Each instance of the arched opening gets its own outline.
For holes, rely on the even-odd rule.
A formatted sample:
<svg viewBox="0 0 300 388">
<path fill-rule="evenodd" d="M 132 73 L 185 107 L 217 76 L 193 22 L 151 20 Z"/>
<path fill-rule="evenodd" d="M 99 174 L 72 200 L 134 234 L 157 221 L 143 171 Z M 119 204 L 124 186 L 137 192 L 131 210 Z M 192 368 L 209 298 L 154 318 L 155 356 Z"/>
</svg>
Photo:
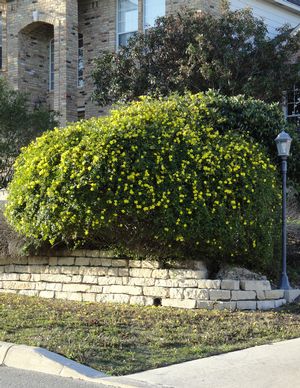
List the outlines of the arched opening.
<svg viewBox="0 0 300 388">
<path fill-rule="evenodd" d="M 30 102 L 33 107 L 37 107 L 44 104 L 53 109 L 54 64 L 54 25 L 42 22 L 35 22 L 28 25 L 19 32 L 19 54 L 18 58 L 19 76 L 19 90 L 29 93 Z"/>
</svg>

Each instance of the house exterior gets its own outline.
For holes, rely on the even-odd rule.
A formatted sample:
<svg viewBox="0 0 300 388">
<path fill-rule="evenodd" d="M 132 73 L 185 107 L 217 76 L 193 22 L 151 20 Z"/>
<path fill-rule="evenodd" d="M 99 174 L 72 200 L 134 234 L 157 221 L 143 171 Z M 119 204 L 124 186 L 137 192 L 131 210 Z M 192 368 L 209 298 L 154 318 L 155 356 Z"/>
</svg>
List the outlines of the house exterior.
<svg viewBox="0 0 300 388">
<path fill-rule="evenodd" d="M 28 92 L 33 107 L 46 103 L 50 109 L 60 112 L 61 125 L 79 118 L 101 115 L 101 108 L 92 102 L 93 82 L 91 76 L 93 59 L 99 56 L 102 50 L 116 50 L 120 44 L 125 44 L 132 33 L 145 30 L 153 25 L 157 17 L 177 12 L 183 7 L 216 13 L 220 12 L 222 0 L 98 0 L 16 0 L 0 1 L 1 22 L 0 51 L 1 72 L 15 89 Z M 287 22 L 296 28 L 300 21 L 300 0 L 231 0 L 231 7 L 235 9 L 251 7 L 255 15 L 264 18 L 268 26 L 270 35 L 275 35 L 277 27 Z"/>
</svg>

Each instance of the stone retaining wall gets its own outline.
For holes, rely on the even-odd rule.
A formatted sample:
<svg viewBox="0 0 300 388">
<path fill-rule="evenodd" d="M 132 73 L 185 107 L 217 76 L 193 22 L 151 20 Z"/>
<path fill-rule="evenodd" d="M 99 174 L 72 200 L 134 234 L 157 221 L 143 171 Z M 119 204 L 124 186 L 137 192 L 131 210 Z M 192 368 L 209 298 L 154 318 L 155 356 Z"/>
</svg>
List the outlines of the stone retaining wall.
<svg viewBox="0 0 300 388">
<path fill-rule="evenodd" d="M 207 271 L 205 265 L 201 262 L 189 262 L 189 266 L 195 269 L 173 268 L 161 268 L 159 263 L 155 261 L 132 260 L 124 258 L 115 258 L 113 252 L 105 251 L 74 251 L 72 252 L 62 252 L 58 255 L 32 256 L 14 260 L 10 258 L 0 260 L 0 292 L 15 293 L 31 296 L 93 302 L 114 302 L 144 305 L 158 305 L 183 308 L 192 308 L 243 310 L 269 309 L 278 307 L 286 303 L 283 290 L 271 290 L 270 282 L 266 280 L 215 280 L 207 279 Z"/>
</svg>

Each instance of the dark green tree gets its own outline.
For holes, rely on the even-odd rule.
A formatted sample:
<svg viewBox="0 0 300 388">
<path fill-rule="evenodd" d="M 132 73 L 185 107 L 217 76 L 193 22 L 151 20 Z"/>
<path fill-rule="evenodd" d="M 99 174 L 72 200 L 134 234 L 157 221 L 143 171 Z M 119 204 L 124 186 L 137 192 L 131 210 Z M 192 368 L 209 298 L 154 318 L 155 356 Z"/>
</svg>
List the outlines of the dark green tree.
<svg viewBox="0 0 300 388">
<path fill-rule="evenodd" d="M 141 95 L 167 95 L 173 92 L 182 93 L 187 90 L 193 92 L 205 91 L 209 89 L 216 89 L 226 95 L 242 94 L 267 101 L 280 101 L 283 91 L 289 89 L 299 77 L 298 72 L 299 66 L 295 64 L 300 45 L 299 36 L 292 34 L 288 26 L 282 28 L 274 39 L 268 36 L 267 28 L 263 21 L 254 17 L 250 10 L 231 11 L 225 4 L 220 17 L 201 12 L 187 12 L 158 19 L 155 28 L 149 30 L 144 34 L 137 33 L 129 42 L 128 46 L 114 53 L 110 52 L 103 53 L 95 63 L 93 75 L 96 88 L 94 98 L 102 105 L 110 104 L 114 102 L 132 100 Z"/>
<path fill-rule="evenodd" d="M 5 187 L 10 179 L 13 171 L 13 164 L 16 157 L 19 153 L 21 147 L 28 145 L 29 142 L 46 130 L 54 128 L 57 123 L 55 113 L 47 111 L 46 107 L 42 107 L 32 110 L 29 106 L 29 102 L 26 95 L 18 91 L 15 91 L 9 88 L 5 81 L 0 79 L 0 188 Z"/>
</svg>

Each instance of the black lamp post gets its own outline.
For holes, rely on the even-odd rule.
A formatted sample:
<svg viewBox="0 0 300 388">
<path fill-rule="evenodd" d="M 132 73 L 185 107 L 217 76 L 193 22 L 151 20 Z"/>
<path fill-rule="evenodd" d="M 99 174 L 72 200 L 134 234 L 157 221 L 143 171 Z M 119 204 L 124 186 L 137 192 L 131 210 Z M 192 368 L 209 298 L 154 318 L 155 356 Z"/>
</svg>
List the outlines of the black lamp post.
<svg viewBox="0 0 300 388">
<path fill-rule="evenodd" d="M 286 290 L 291 289 L 286 269 L 286 250 L 287 242 L 286 219 L 286 187 L 287 165 L 287 159 L 289 155 L 292 139 L 286 131 L 282 131 L 275 139 L 279 158 L 280 156 L 282 160 L 282 220 L 282 272 L 280 282 L 280 288 Z"/>
</svg>

